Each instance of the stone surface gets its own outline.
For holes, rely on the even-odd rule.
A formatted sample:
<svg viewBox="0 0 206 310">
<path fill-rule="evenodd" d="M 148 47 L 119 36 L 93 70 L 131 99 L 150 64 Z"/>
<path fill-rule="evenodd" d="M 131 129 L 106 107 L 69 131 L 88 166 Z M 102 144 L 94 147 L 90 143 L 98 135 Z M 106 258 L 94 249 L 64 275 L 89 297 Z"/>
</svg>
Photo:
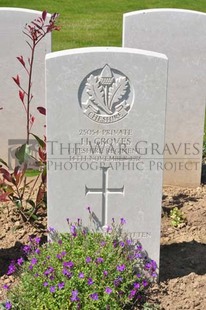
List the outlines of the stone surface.
<svg viewBox="0 0 206 310">
<path fill-rule="evenodd" d="M 166 54 L 169 60 L 167 105 L 166 124 L 166 142 L 164 170 L 164 185 L 195 186 L 200 185 L 201 175 L 202 150 L 206 89 L 205 91 L 206 75 L 206 43 L 205 39 L 206 35 L 206 14 L 199 12 L 175 9 L 153 9 L 128 13 L 124 15 L 123 36 L 123 46 L 128 47 L 145 49 Z"/>
<path fill-rule="evenodd" d="M 18 95 L 19 89 L 12 79 L 12 77 L 16 77 L 17 73 L 25 86 L 27 81 L 27 76 L 16 56 L 23 56 L 26 63 L 31 54 L 29 46 L 26 42 L 27 38 L 23 33 L 25 25 L 41 15 L 41 12 L 32 10 L 13 8 L 0 8 L 0 39 L 1 43 L 0 56 L 0 108 L 4 108 L 0 112 L 0 135 L 1 139 L 0 158 L 9 162 L 10 167 L 14 167 L 14 152 L 20 139 L 20 144 L 24 143 L 26 136 L 26 114 Z M 31 103 L 31 112 L 36 118 L 32 131 L 33 132 L 41 136 L 45 133 L 45 117 L 38 112 L 36 108 L 45 105 L 45 54 L 51 51 L 51 34 L 48 34 L 37 47 L 36 51 L 33 80 L 33 88 L 32 92 L 34 97 Z"/>
<path fill-rule="evenodd" d="M 167 64 L 166 56 L 151 52 L 131 49 L 113 48 L 86 48 L 54 53 L 46 55 L 46 75 L 48 162 L 48 225 L 60 231 L 68 231 L 66 218 L 75 221 L 79 218 L 83 219 L 83 223 L 89 224 L 87 207 L 90 206 L 96 218 L 95 223 L 97 229 L 110 224 L 113 217 L 119 222 L 121 217 L 127 220 L 127 228 L 133 238 L 138 238 L 154 260 L 159 261 L 160 231 L 162 184 L 162 170 L 156 169 L 151 153 L 151 143 L 155 141 L 162 148 L 164 143 L 164 133 L 166 98 Z"/>
</svg>

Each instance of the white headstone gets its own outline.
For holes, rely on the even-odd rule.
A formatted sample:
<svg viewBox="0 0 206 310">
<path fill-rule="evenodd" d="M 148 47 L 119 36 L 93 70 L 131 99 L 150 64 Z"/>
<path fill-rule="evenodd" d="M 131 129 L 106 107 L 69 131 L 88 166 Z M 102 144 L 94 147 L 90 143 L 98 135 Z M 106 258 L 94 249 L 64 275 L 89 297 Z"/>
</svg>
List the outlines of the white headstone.
<svg viewBox="0 0 206 310">
<path fill-rule="evenodd" d="M 68 231 L 66 217 L 75 222 L 79 217 L 88 224 L 88 213 L 86 206 L 90 206 L 96 217 L 97 226 L 104 226 L 110 224 L 113 217 L 118 221 L 122 217 L 126 219 L 128 230 L 134 238 L 139 239 L 148 251 L 149 255 L 158 262 L 159 258 L 162 181 L 162 171 L 157 169 L 151 169 L 151 142 L 156 141 L 162 148 L 164 143 L 164 134 L 167 70 L 167 58 L 163 55 L 146 51 L 117 48 L 85 48 L 53 53 L 46 56 L 46 74 L 48 161 L 48 225 L 60 231 Z M 145 149 L 148 154 L 141 157 L 140 152 L 146 154 Z"/>
<path fill-rule="evenodd" d="M 26 24 L 30 24 L 31 21 L 41 16 L 41 12 L 32 10 L 13 8 L 0 8 L 0 40 L 1 44 L 0 53 L 0 109 L 2 106 L 4 110 L 0 110 L 0 135 L 1 139 L 0 156 L 4 161 L 9 161 L 10 166 L 14 166 L 14 152 L 17 146 L 18 142 L 23 144 L 26 137 L 26 114 L 22 104 L 18 96 L 19 89 L 12 79 L 12 77 L 20 76 L 21 81 L 25 86 L 28 79 L 27 75 L 17 58 L 17 56 L 23 56 L 26 63 L 31 54 L 30 49 L 26 41 L 28 39 L 22 32 Z M 48 34 L 36 48 L 35 61 L 33 75 L 33 82 L 32 93 L 34 97 L 31 103 L 31 112 L 36 118 L 32 131 L 34 133 L 42 137 L 45 131 L 45 117 L 37 112 L 37 106 L 45 106 L 45 54 L 51 51 L 51 34 Z M 49 19 L 50 14 L 48 14 Z"/>
<path fill-rule="evenodd" d="M 166 143 L 164 169 L 164 185 L 195 186 L 199 186 L 201 178 L 202 151 L 204 120 L 205 112 L 206 86 L 206 14 L 199 12 L 175 9 L 152 9 L 124 14 L 123 37 L 123 46 L 125 47 L 145 49 L 166 54 L 169 60 L 168 85 L 167 110 L 166 119 Z"/>
</svg>

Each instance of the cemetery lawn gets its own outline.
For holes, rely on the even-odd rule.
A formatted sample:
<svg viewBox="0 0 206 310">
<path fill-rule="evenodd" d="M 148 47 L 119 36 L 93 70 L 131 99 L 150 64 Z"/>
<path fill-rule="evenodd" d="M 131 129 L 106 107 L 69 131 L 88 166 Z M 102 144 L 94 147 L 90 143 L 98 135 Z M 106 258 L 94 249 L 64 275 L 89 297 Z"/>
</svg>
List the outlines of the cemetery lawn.
<svg viewBox="0 0 206 310">
<path fill-rule="evenodd" d="M 205 262 L 206 252 L 206 186 L 201 186 L 196 189 L 169 187 L 164 187 L 163 203 L 162 201 L 163 208 L 161 234 L 160 276 L 160 284 L 152 287 L 150 296 L 151 302 L 159 303 L 162 310 L 173 310 L 180 309 L 199 310 L 206 309 L 206 301 L 205 297 L 206 287 L 206 266 Z M 11 205 L 2 205 L 0 209 L 0 303 L 5 297 L 5 290 L 1 288 L 3 284 L 14 285 L 16 281 L 14 277 L 6 275 L 9 262 L 13 259 L 19 258 L 22 254 L 21 249 L 28 241 L 28 236 L 40 236 L 43 243 L 46 239 L 46 209 L 39 210 L 39 221 L 34 225 L 23 222 Z M 186 221 L 176 228 L 171 225 L 170 210 L 177 206 L 182 211 Z"/>
<path fill-rule="evenodd" d="M 53 51 L 72 48 L 95 46 L 121 46 L 122 34 L 122 18 L 123 14 L 128 12 L 146 9 L 159 8 L 179 8 L 206 12 L 205 0 L 170 0 L 166 1 L 162 0 L 100 0 L 96 1 L 92 0 L 80 0 L 76 1 L 70 0 L 46 0 L 42 1 L 30 0 L 31 1 L 23 0 L 0 0 L 0 7 L 15 7 L 24 8 L 42 11 L 46 10 L 51 13 L 57 12 L 60 13 L 59 23 L 62 27 L 61 31 L 53 34 Z"/>
</svg>

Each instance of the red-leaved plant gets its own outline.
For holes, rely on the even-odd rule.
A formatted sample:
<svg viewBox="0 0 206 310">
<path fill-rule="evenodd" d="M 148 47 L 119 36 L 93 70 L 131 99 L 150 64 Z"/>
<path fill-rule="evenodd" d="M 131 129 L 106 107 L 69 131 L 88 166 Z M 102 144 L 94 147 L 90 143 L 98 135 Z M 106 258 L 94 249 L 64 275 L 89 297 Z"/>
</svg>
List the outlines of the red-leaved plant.
<svg viewBox="0 0 206 310">
<path fill-rule="evenodd" d="M 34 20 L 28 25 L 27 23 L 23 32 L 27 38 L 26 43 L 29 45 L 31 53 L 29 58 L 26 61 L 23 56 L 18 56 L 17 59 L 21 64 L 26 72 L 27 80 L 26 87 L 22 86 L 21 80 L 19 75 L 12 78 L 18 87 L 18 92 L 19 98 L 23 105 L 24 110 L 26 114 L 26 136 L 25 143 L 16 149 L 15 155 L 19 163 L 12 172 L 8 169 L 10 168 L 4 160 L 0 159 L 0 202 L 12 201 L 15 205 L 22 216 L 24 220 L 37 219 L 37 213 L 38 209 L 41 205 L 46 203 L 46 138 L 41 139 L 36 135 L 31 132 L 35 119 L 31 111 L 31 103 L 33 98 L 32 91 L 32 82 L 33 74 L 34 58 L 37 46 L 42 39 L 49 33 L 60 28 L 55 24 L 59 14 L 54 13 L 51 17 L 48 23 L 47 20 L 47 12 L 43 10 L 41 17 Z M 38 158 L 34 158 L 31 154 L 31 149 L 30 142 L 31 136 L 36 139 L 38 146 Z M 38 169 L 28 169 L 28 163 L 30 159 L 34 160 Z M 47 113 L 44 107 L 37 107 L 39 112 L 44 115 Z"/>
</svg>

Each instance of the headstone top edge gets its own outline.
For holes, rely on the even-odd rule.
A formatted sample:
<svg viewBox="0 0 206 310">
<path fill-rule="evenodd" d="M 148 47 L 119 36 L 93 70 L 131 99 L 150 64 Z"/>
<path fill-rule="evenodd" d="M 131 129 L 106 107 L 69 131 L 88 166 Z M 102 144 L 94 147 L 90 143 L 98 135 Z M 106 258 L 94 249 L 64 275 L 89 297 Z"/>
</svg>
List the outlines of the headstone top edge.
<svg viewBox="0 0 206 310">
<path fill-rule="evenodd" d="M 3 11 L 14 12 L 18 12 L 34 14 L 42 14 L 42 11 L 35 10 L 23 8 L 9 7 L 0 7 L 0 12 Z M 51 14 L 49 13 L 46 14 L 49 16 L 51 16 Z"/>
<path fill-rule="evenodd" d="M 126 13 L 123 14 L 123 18 L 124 18 L 135 15 L 140 14 L 155 13 L 159 13 L 163 12 L 168 13 L 174 12 L 175 13 L 185 13 L 197 15 L 201 15 L 206 16 L 206 13 L 200 11 L 192 10 L 183 9 L 171 8 L 157 8 L 153 9 L 147 9 L 134 11 Z"/>
<path fill-rule="evenodd" d="M 151 51 L 133 48 L 121 47 L 89 47 L 87 48 L 81 48 L 64 50 L 50 53 L 46 54 L 46 61 L 54 58 L 71 55 L 98 53 L 102 53 L 109 52 L 114 53 L 119 53 L 126 54 L 124 53 L 131 54 L 136 54 L 143 55 L 151 57 L 158 58 L 163 60 L 168 61 L 168 57 L 164 54 Z"/>
</svg>

